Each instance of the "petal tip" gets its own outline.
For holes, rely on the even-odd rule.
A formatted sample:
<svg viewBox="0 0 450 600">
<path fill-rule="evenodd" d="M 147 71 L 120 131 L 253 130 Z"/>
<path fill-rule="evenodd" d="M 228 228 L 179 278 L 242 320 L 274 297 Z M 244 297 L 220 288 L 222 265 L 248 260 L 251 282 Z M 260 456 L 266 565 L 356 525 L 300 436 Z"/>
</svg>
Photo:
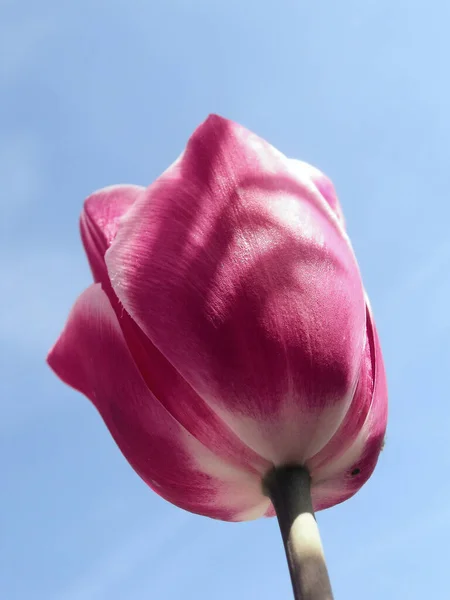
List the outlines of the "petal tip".
<svg viewBox="0 0 450 600">
<path fill-rule="evenodd" d="M 108 204 L 115 204 L 120 200 L 125 201 L 125 205 L 132 203 L 137 195 L 141 192 L 145 190 L 144 186 L 132 184 L 113 184 L 96 190 L 86 197 L 83 204 L 83 212 L 86 212 L 90 215 L 95 215 L 99 209 L 102 210 Z"/>
</svg>

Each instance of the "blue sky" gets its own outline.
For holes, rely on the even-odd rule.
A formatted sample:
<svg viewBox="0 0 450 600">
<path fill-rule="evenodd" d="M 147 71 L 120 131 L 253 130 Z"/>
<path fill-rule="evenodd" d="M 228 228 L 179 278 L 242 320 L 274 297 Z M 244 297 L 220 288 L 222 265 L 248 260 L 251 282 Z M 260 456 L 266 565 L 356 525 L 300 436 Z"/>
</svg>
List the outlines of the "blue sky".
<svg viewBox="0 0 450 600">
<path fill-rule="evenodd" d="M 147 488 L 122 457 L 89 401 L 64 386 L 45 365 L 45 354 L 59 333 L 74 299 L 91 281 L 79 238 L 77 220 L 84 197 L 97 188 L 116 183 L 149 184 L 178 156 L 192 130 L 212 111 L 247 125 L 287 154 L 315 164 L 330 176 L 337 187 L 381 336 L 390 388 L 390 420 L 386 447 L 374 476 L 359 494 L 346 503 L 318 515 L 336 599 L 439 598 L 447 596 L 448 542 L 450 531 L 449 373 L 450 213 L 450 85 L 448 77 L 450 3 L 439 0 L 428 7 L 416 0 L 342 0 L 294 1 L 116 0 L 0 1 L 0 183 L 1 221 L 0 400 L 1 404 L 0 589 L 4 600 L 126 600 L 192 598 L 198 600 L 290 598 L 290 583 L 276 520 L 237 524 L 213 522 L 172 507 Z"/>
</svg>

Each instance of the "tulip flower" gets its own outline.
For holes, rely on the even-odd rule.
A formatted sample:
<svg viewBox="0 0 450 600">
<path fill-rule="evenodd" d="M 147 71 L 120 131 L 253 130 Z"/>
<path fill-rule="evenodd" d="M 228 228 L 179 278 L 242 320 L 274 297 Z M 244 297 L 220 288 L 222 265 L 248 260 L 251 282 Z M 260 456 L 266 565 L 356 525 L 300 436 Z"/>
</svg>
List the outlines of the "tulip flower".
<svg viewBox="0 0 450 600">
<path fill-rule="evenodd" d="M 320 600 L 332 598 L 314 513 L 349 499 L 370 478 L 382 447 L 387 419 L 386 382 L 378 335 L 336 193 L 330 180 L 313 166 L 288 158 L 246 128 L 217 116 L 210 116 L 192 135 L 183 154 L 149 187 L 120 185 L 100 190 L 87 198 L 81 217 L 81 235 L 95 282 L 77 299 L 62 334 L 48 355 L 49 365 L 64 382 L 88 397 L 96 407 L 125 458 L 152 490 L 180 508 L 216 519 L 242 521 L 277 514 L 287 552 L 296 598 Z"/>
</svg>

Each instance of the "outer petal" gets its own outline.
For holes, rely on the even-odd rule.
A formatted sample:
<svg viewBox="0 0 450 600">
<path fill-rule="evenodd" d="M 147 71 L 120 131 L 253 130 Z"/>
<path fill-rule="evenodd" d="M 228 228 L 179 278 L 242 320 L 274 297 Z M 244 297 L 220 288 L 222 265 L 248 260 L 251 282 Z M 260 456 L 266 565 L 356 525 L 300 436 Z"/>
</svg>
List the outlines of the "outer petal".
<svg viewBox="0 0 450 600">
<path fill-rule="evenodd" d="M 333 210 L 344 227 L 345 225 L 345 221 L 341 206 L 334 186 L 331 180 L 317 168 L 307 163 L 295 159 L 291 159 L 291 164 L 298 177 L 302 179 L 306 177 L 310 178 L 320 193 Z"/>
<path fill-rule="evenodd" d="M 141 194 L 145 191 L 144 187 L 133 185 L 116 185 L 101 189 L 88 197 L 85 201 L 83 211 L 80 218 L 80 229 L 82 239 L 95 281 L 103 282 L 109 279 L 106 271 L 104 259 L 105 253 L 116 234 L 120 219 L 127 211 Z"/>
<path fill-rule="evenodd" d="M 360 380 L 354 400 L 345 419 L 337 433 L 324 450 L 308 462 L 313 480 L 313 499 L 316 510 L 324 509 L 344 501 L 355 494 L 367 481 L 373 473 L 382 447 L 386 431 L 388 411 L 386 375 L 378 336 L 370 309 L 368 307 L 367 322 L 367 343 L 365 357 L 362 366 Z"/>
<path fill-rule="evenodd" d="M 114 310 L 130 351 L 148 387 L 169 412 L 195 437 L 220 456 L 250 470 L 261 474 L 270 468 L 270 464 L 245 445 L 208 405 L 198 395 L 163 355 L 158 350 L 131 318 L 117 298 L 111 286 L 104 261 L 105 252 L 115 238 L 121 217 L 125 214 L 140 195 L 145 192 L 145 188 L 129 185 L 121 185 L 105 188 L 93 194 L 86 200 L 80 221 L 82 237 L 95 280 L 101 282 Z"/>
<path fill-rule="evenodd" d="M 212 517 L 227 520 L 240 520 L 259 517 L 267 510 L 268 500 L 262 496 L 259 477 L 220 460 L 185 430 L 148 389 L 135 364 L 126 344 L 115 314 L 106 295 L 97 283 L 84 292 L 75 304 L 62 335 L 49 354 L 48 362 L 61 379 L 90 398 L 100 413 L 119 447 L 138 474 L 158 493 L 171 502 L 187 510 Z"/>
<path fill-rule="evenodd" d="M 267 143 L 241 127 L 218 117 L 210 117 L 193 135 L 182 158 L 147 189 L 126 214 L 106 258 L 112 286 L 127 312 L 195 391 L 249 447 L 274 464 L 304 460 L 318 452 L 335 434 L 355 393 L 365 338 L 365 302 L 358 269 L 344 227 L 312 179 Z"/>
</svg>

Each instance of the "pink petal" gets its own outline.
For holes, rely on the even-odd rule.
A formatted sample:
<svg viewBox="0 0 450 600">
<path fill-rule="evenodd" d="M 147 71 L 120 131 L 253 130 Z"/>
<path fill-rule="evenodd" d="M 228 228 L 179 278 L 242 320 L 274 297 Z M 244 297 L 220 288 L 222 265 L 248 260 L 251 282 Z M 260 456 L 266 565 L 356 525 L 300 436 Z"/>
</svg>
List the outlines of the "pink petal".
<svg viewBox="0 0 450 600">
<path fill-rule="evenodd" d="M 299 177 L 310 177 L 317 189 L 333 210 L 344 227 L 345 223 L 343 212 L 332 181 L 318 169 L 311 165 L 302 161 L 295 159 L 291 159 L 291 163 L 294 169 L 297 173 Z"/>
<path fill-rule="evenodd" d="M 385 436 L 388 412 L 386 376 L 378 336 L 370 310 L 368 308 L 367 325 L 367 346 L 361 372 L 361 377 L 354 400 L 345 419 L 337 433 L 327 446 L 307 463 L 312 475 L 313 485 L 313 499 L 316 510 L 324 509 L 344 501 L 355 494 L 369 479 L 375 468 Z"/>
<path fill-rule="evenodd" d="M 149 388 L 173 416 L 195 437 L 220 456 L 255 472 L 264 473 L 271 465 L 246 446 L 207 404 L 196 393 L 152 343 L 134 322 L 119 302 L 111 286 L 104 262 L 105 252 L 115 238 L 121 218 L 146 188 L 137 186 L 122 185 L 105 188 L 90 196 L 85 202 L 84 210 L 81 216 L 81 227 L 82 237 L 96 282 L 101 281 L 103 289 L 106 293 L 115 312 L 124 336 L 135 361 Z"/>
<path fill-rule="evenodd" d="M 128 347 L 139 370 L 148 387 L 166 409 L 189 433 L 206 446 L 218 456 L 262 477 L 271 467 L 271 463 L 261 457 L 244 443 L 210 406 L 195 391 L 144 334 L 115 298 L 110 298 Z"/>
<path fill-rule="evenodd" d="M 322 449 L 337 431 L 354 396 L 365 340 L 365 303 L 358 268 L 344 228 L 331 207 L 330 194 L 322 195 L 315 181 L 267 143 L 238 125 L 213 115 L 192 135 L 184 155 L 138 198 L 122 219 L 117 236 L 105 256 L 111 283 L 125 310 L 199 397 L 250 448 L 273 464 L 304 460 Z"/>
<path fill-rule="evenodd" d="M 95 281 L 101 281 L 108 280 L 104 259 L 105 253 L 115 236 L 117 231 L 120 219 L 127 211 L 146 188 L 134 185 L 116 185 L 104 188 L 92 194 L 85 200 L 84 209 L 80 218 L 80 225 L 81 235 Z"/>
<path fill-rule="evenodd" d="M 135 364 L 124 338 L 115 313 L 99 284 L 94 284 L 83 293 L 73 308 L 63 333 L 49 354 L 48 362 L 62 380 L 87 396 L 97 408 L 120 449 L 138 474 L 161 496 L 184 509 L 215 518 L 227 520 L 242 520 L 263 516 L 270 502 L 262 495 L 259 476 L 220 459 L 196 439 L 175 419 L 149 390 Z"/>
<path fill-rule="evenodd" d="M 349 447 L 353 445 L 366 419 L 372 403 L 373 395 L 375 366 L 374 361 L 374 350 L 372 324 L 369 314 L 367 314 L 367 336 L 362 363 L 361 363 L 359 380 L 351 403 L 348 408 L 347 412 L 338 429 L 334 435 L 326 445 L 316 454 L 308 459 L 307 463 L 310 471 L 313 474 L 330 463 L 335 464 L 337 459 L 346 452 Z"/>
</svg>

